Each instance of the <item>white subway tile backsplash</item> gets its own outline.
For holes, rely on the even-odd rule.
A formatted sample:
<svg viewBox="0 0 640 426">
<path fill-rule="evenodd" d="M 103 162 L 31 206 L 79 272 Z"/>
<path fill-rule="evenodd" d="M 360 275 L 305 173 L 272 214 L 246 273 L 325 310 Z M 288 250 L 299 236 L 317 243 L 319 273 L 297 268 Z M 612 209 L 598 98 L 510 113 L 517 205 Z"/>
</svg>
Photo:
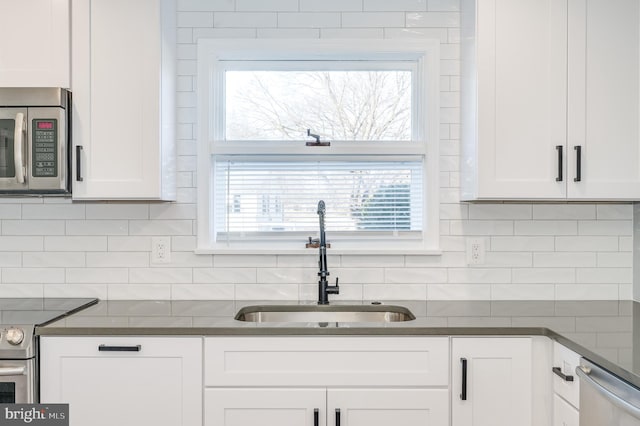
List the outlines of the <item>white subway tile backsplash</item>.
<svg viewBox="0 0 640 426">
<path fill-rule="evenodd" d="M 109 299 L 116 300 L 169 300 L 171 297 L 171 285 L 167 284 L 109 284 L 107 290 Z"/>
<path fill-rule="evenodd" d="M 443 268 L 426 268 L 406 267 L 404 268 L 386 268 L 383 282 L 400 284 L 405 283 L 413 284 L 414 283 L 420 283 L 424 284 L 431 283 L 443 283 L 448 281 L 447 270 Z"/>
<path fill-rule="evenodd" d="M 599 235 L 603 236 L 618 235 L 631 235 L 633 229 L 631 220 L 591 220 L 587 221 L 578 221 L 578 233 L 581 235 Z"/>
<path fill-rule="evenodd" d="M 628 252 L 606 253 L 597 253 L 597 265 L 599 267 L 628 267 L 633 264 L 633 257 L 632 253 Z M 588 265 L 591 266 L 596 266 L 596 265 Z"/>
<path fill-rule="evenodd" d="M 533 267 L 592 267 L 596 266 L 598 253 L 590 252 L 544 252 L 540 253 L 533 253 Z"/>
<path fill-rule="evenodd" d="M 196 12 L 188 12 L 178 12 L 177 17 L 177 25 L 181 27 L 213 27 L 214 21 L 214 13 Z"/>
<path fill-rule="evenodd" d="M 1 227 L 2 231 L 2 235 L 65 235 L 65 221 L 61 220 L 2 220 Z"/>
<path fill-rule="evenodd" d="M 256 38 L 257 30 L 254 28 L 193 28 L 193 41 L 195 42 L 201 38 L 224 39 L 238 38 L 243 39 L 250 38 Z M 195 69 L 191 72 L 187 72 L 183 69 L 179 69 L 177 73 L 185 75 L 195 75 L 196 73 Z M 183 134 L 179 133 L 180 137 L 184 137 Z"/>
<path fill-rule="evenodd" d="M 401 12 L 344 12 L 342 15 L 342 27 L 348 28 L 371 27 L 400 27 L 404 26 L 405 20 L 405 15 Z"/>
<path fill-rule="evenodd" d="M 515 235 L 578 235 L 578 222 L 567 220 L 563 221 L 545 220 L 539 220 L 537 221 L 515 221 Z"/>
<path fill-rule="evenodd" d="M 104 299 L 108 298 L 107 284 L 48 284 L 43 287 L 44 297 L 55 298 L 97 298 Z"/>
<path fill-rule="evenodd" d="M 277 16 L 277 27 L 282 28 L 321 28 L 340 27 L 341 17 L 340 13 L 326 12 L 322 12 L 318 13 L 279 13 Z M 258 27 L 264 27 L 267 25 L 258 25 Z"/>
<path fill-rule="evenodd" d="M 297 285 L 291 284 L 247 284 L 235 286 L 235 300 L 298 300 L 299 289 Z"/>
<path fill-rule="evenodd" d="M 209 11 L 233 11 L 235 8 L 235 0 L 178 0 L 177 7 L 177 11 L 192 11 L 196 12 Z"/>
<path fill-rule="evenodd" d="M 214 15 L 213 26 L 217 28 L 258 28 L 277 27 L 278 21 L 277 13 L 273 12 L 216 12 Z"/>
<path fill-rule="evenodd" d="M 596 206 L 589 204 L 584 205 L 580 204 L 539 204 L 533 206 L 533 219 L 550 220 L 579 220 L 596 219 Z"/>
<path fill-rule="evenodd" d="M 0 286 L 0 298 L 40 298 L 44 297 L 44 286 L 41 284 L 26 284 L 22 283 L 18 284 L 10 283 L 2 283 Z"/>
<path fill-rule="evenodd" d="M 257 37 L 261 39 L 277 38 L 278 39 L 315 39 L 320 38 L 320 30 L 313 28 L 265 28 L 257 30 Z"/>
<path fill-rule="evenodd" d="M 555 242 L 554 237 L 534 236 L 529 237 L 517 236 L 510 237 L 495 236 L 491 238 L 491 251 L 530 251 L 534 252 L 539 251 L 554 251 Z"/>
<path fill-rule="evenodd" d="M 491 285 L 487 284 L 429 284 L 427 287 L 427 300 L 491 300 Z"/>
<path fill-rule="evenodd" d="M 579 268 L 576 270 L 577 274 L 577 282 L 590 284 L 599 283 L 607 283 L 632 284 L 632 271 L 630 267 L 626 268 Z"/>
<path fill-rule="evenodd" d="M 460 23 L 460 14 L 455 12 L 416 12 L 414 13 L 406 13 L 406 27 L 443 27 L 447 28 L 452 27 L 459 27 Z"/>
<path fill-rule="evenodd" d="M 380 39 L 384 38 L 384 30 L 381 28 L 350 28 L 346 29 L 342 28 L 323 28 L 319 30 L 321 39 L 348 39 L 352 38 L 361 39 L 365 38 L 368 39 Z"/>
<path fill-rule="evenodd" d="M 451 268 L 448 272 L 448 281 L 451 283 L 467 283 L 471 284 L 476 283 L 507 283 L 511 282 L 511 270 L 507 268 L 480 268 L 470 267 L 468 268 Z"/>
<path fill-rule="evenodd" d="M 112 203 L 96 203 L 86 205 L 86 219 L 96 220 L 97 219 L 109 220 L 124 219 L 148 219 L 150 206 L 146 204 L 134 204 Z"/>
<path fill-rule="evenodd" d="M 129 279 L 129 272 L 127 268 L 123 268 L 107 267 L 103 268 L 97 267 L 92 268 L 66 268 L 66 283 L 73 283 L 81 284 L 88 283 L 101 283 L 105 284 L 118 283 L 127 283 Z"/>
<path fill-rule="evenodd" d="M 555 296 L 555 286 L 552 284 L 520 284 L 513 283 L 509 284 L 495 284 L 491 285 L 491 300 L 554 300 Z"/>
<path fill-rule="evenodd" d="M 368 267 L 366 268 L 330 268 L 330 275 L 327 279 L 330 284 L 335 284 L 335 279 L 338 278 L 340 283 L 351 284 L 362 284 L 366 283 L 379 284 L 387 282 L 395 282 L 392 280 L 385 280 L 385 268 L 376 268 Z M 314 280 L 317 281 L 317 270 L 312 270 L 311 275 L 314 279 L 306 281 L 309 282 Z M 413 281 L 404 281 L 409 282 Z"/>
<path fill-rule="evenodd" d="M 596 215 L 597 219 L 602 220 L 633 220 L 633 204 L 602 204 L 596 206 Z"/>
<path fill-rule="evenodd" d="M 193 222 L 190 220 L 133 220 L 129 222 L 129 231 L 130 235 L 157 235 L 161 236 L 166 235 L 192 235 L 192 230 Z"/>
<path fill-rule="evenodd" d="M 376 301 L 377 300 L 383 301 L 388 300 L 427 300 L 427 284 L 367 284 L 363 286 L 363 299 Z"/>
<path fill-rule="evenodd" d="M 460 221 L 452 220 L 451 223 L 451 234 L 454 235 L 503 235 L 513 235 L 514 224 L 513 221 L 477 220 Z"/>
<path fill-rule="evenodd" d="M 428 0 L 428 11 L 460 11 L 460 0 Z"/>
<path fill-rule="evenodd" d="M 481 219 L 485 220 L 490 219 L 532 219 L 532 206 L 528 204 L 469 204 L 469 219 Z"/>
<path fill-rule="evenodd" d="M 427 11 L 427 0 L 396 0 L 392 1 L 384 0 L 363 0 L 364 7 L 364 11 Z"/>
<path fill-rule="evenodd" d="M 86 254 L 86 267 L 99 267 L 103 268 L 110 267 L 149 267 L 149 253 L 145 252 L 91 252 Z"/>
<path fill-rule="evenodd" d="M 618 291 L 618 284 L 579 284 L 568 285 L 558 284 L 556 287 L 555 300 L 616 300 L 619 298 Z"/>
<path fill-rule="evenodd" d="M 40 205 L 22 205 L 22 219 L 41 219 L 45 220 L 62 219 L 85 219 L 85 205 L 79 204 L 44 204 Z"/>
<path fill-rule="evenodd" d="M 193 268 L 193 283 L 214 284 L 220 283 L 223 284 L 253 284 L 257 283 L 257 272 L 256 268 L 243 267 L 231 268 L 226 268 L 219 267 L 215 268 Z"/>
<path fill-rule="evenodd" d="M 169 284 L 182 283 L 193 283 L 193 270 L 190 268 L 155 268 L 129 268 L 129 283 L 154 284 L 161 284 L 165 283 Z"/>
<path fill-rule="evenodd" d="M 128 226 L 129 222 L 125 220 L 66 220 L 66 235 L 126 235 L 129 233 Z"/>
<path fill-rule="evenodd" d="M 576 283 L 576 271 L 572 268 L 548 268 L 538 267 L 536 268 L 516 268 L 512 270 L 512 283 Z"/>
<path fill-rule="evenodd" d="M 559 237 L 555 237 L 556 241 L 556 251 L 593 251 L 597 252 L 602 251 L 618 251 L 619 245 L 619 241 L 617 237 L 606 236 L 589 236 L 565 237 L 561 236 Z"/>
<path fill-rule="evenodd" d="M 82 252 L 26 252 L 22 254 L 22 265 L 15 265 L 13 266 L 36 267 L 86 267 L 86 253 Z"/>
<path fill-rule="evenodd" d="M 363 0 L 299 0 L 300 11 L 305 12 L 332 12 L 355 11 L 363 11 Z"/>
<path fill-rule="evenodd" d="M 259 268 L 257 271 L 256 283 L 276 284 L 280 283 L 285 284 L 292 284 L 311 283 L 317 281 L 317 270 L 302 268 Z"/>
<path fill-rule="evenodd" d="M 36 268 L 28 267 L 23 267 L 21 268 L 3 268 L 1 272 L 1 278 L 3 283 L 28 283 L 35 284 L 58 283 L 65 283 L 65 269 L 63 268 L 40 267 Z"/>
<path fill-rule="evenodd" d="M 298 11 L 299 9 L 298 0 L 271 0 L 267 1 L 261 0 L 236 0 L 236 11 L 241 12 L 251 12 L 258 11 L 262 12 L 285 11 Z"/>
<path fill-rule="evenodd" d="M 235 295 L 235 289 L 234 285 L 230 284 L 206 285 L 207 284 L 176 284 L 171 286 L 171 300 L 233 300 Z"/>
<path fill-rule="evenodd" d="M 442 42 L 446 42 L 448 38 L 447 29 L 443 28 L 384 28 L 384 38 L 389 39 L 396 39 L 400 38 L 405 39 L 434 39 L 439 40 Z"/>
<path fill-rule="evenodd" d="M 21 219 L 22 215 L 22 208 L 20 204 L 0 204 L 0 219 Z"/>
</svg>

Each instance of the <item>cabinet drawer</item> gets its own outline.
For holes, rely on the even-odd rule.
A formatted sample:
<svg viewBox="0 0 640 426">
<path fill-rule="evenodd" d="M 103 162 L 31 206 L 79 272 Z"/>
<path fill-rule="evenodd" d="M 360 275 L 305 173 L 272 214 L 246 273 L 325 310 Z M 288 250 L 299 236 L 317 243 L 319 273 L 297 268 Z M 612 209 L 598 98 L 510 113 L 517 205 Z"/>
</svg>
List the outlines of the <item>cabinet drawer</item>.
<svg viewBox="0 0 640 426">
<path fill-rule="evenodd" d="M 579 411 L 572 406 L 556 394 L 554 397 L 554 411 L 553 426 L 579 426 Z"/>
<path fill-rule="evenodd" d="M 355 386 L 359 385 L 378 386 L 448 386 L 449 339 L 445 337 L 346 337 L 213 337 L 205 339 L 205 386 Z"/>
<path fill-rule="evenodd" d="M 555 341 L 554 342 L 554 356 L 553 367 L 560 367 L 562 374 L 573 377 L 573 381 L 566 381 L 556 374 L 553 375 L 553 380 L 554 392 L 558 394 L 572 405 L 579 409 L 579 380 L 574 371 L 579 364 L 581 356 Z"/>
</svg>

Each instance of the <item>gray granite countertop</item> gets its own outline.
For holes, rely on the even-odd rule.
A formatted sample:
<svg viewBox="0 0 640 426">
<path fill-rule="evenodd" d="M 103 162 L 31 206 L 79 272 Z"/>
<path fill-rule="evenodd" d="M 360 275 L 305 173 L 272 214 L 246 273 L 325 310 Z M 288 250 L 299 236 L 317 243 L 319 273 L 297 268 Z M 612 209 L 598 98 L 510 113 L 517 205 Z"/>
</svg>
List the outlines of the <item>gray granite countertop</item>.
<svg viewBox="0 0 640 426">
<path fill-rule="evenodd" d="M 246 306 L 272 304 L 298 304 L 297 302 L 255 301 L 101 301 L 95 305 L 58 321 L 37 329 L 38 335 L 279 335 L 547 335 L 640 388 L 640 303 L 629 301 L 395 301 L 384 304 L 405 306 L 412 311 L 417 319 L 407 322 L 387 323 L 254 323 L 233 320 L 237 311 Z M 369 302 L 337 302 L 334 304 L 369 304 Z"/>
</svg>

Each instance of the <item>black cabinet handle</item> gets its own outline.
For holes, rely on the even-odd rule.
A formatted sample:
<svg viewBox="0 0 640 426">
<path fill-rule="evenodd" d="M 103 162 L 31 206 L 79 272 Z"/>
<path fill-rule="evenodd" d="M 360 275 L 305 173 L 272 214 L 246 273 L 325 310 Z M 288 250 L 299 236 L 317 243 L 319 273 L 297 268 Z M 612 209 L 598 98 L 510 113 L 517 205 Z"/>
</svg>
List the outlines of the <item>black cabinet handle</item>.
<svg viewBox="0 0 640 426">
<path fill-rule="evenodd" d="M 340 410 L 341 409 L 336 409 L 335 412 L 335 426 L 340 426 L 341 415 Z"/>
<path fill-rule="evenodd" d="M 558 166 L 558 171 L 556 179 L 557 183 L 563 181 L 563 146 L 561 145 L 557 145 L 556 148 L 558 156 L 558 162 L 557 160 Z"/>
<path fill-rule="evenodd" d="M 314 426 L 319 426 L 319 409 L 315 408 L 317 409 L 314 409 Z"/>
<path fill-rule="evenodd" d="M 98 350 L 102 352 L 137 352 L 141 351 L 141 345 L 123 346 L 117 346 L 99 345 Z"/>
<path fill-rule="evenodd" d="M 581 146 L 575 146 L 574 148 L 576 152 L 576 177 L 574 178 L 574 182 L 580 182 L 581 180 Z"/>
<path fill-rule="evenodd" d="M 81 169 L 81 163 L 82 165 L 81 157 L 83 149 L 82 145 L 77 145 L 76 148 L 76 181 L 82 182 L 83 180 Z"/>
<path fill-rule="evenodd" d="M 466 401 L 467 399 L 467 360 L 466 358 L 462 358 L 460 359 L 462 366 L 462 387 L 460 396 L 461 400 Z"/>
<path fill-rule="evenodd" d="M 553 373 L 557 375 L 565 381 L 570 382 L 574 381 L 574 377 L 571 375 L 565 375 L 562 371 L 560 367 L 553 367 L 552 369 Z"/>
</svg>

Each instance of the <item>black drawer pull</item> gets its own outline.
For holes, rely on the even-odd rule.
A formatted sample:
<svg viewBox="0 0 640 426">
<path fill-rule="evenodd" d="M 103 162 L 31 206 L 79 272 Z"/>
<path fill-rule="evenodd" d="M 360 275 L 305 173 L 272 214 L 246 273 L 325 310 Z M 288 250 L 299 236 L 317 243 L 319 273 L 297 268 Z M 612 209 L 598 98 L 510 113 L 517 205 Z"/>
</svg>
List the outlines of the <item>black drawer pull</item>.
<svg viewBox="0 0 640 426">
<path fill-rule="evenodd" d="M 576 177 L 574 178 L 574 182 L 580 182 L 581 180 L 581 146 L 575 146 L 574 148 L 576 152 Z"/>
<path fill-rule="evenodd" d="M 462 387 L 460 396 L 461 400 L 466 401 L 467 399 L 467 360 L 466 358 L 462 358 L 460 359 L 462 366 Z"/>
<path fill-rule="evenodd" d="M 98 350 L 102 352 L 137 352 L 141 351 L 141 345 L 121 346 L 117 346 L 99 345 Z"/>
<path fill-rule="evenodd" d="M 560 377 L 561 378 L 565 381 L 570 382 L 574 381 L 574 377 L 571 375 L 565 375 L 562 371 L 560 367 L 553 367 L 552 369 L 553 373 Z"/>
<path fill-rule="evenodd" d="M 76 145 L 76 181 L 80 181 L 79 182 L 83 181 L 83 178 L 81 168 L 82 161 L 81 159 L 83 148 L 84 147 L 80 145 Z"/>
<path fill-rule="evenodd" d="M 558 156 L 558 162 L 557 160 L 558 166 L 558 170 L 557 174 L 556 181 L 560 182 L 563 181 L 563 146 L 559 144 L 556 148 Z"/>
<path fill-rule="evenodd" d="M 340 426 L 341 416 L 340 409 L 336 409 L 335 412 L 335 426 Z"/>
<path fill-rule="evenodd" d="M 319 409 L 315 408 L 317 409 L 314 409 L 314 426 L 319 426 Z"/>
</svg>

